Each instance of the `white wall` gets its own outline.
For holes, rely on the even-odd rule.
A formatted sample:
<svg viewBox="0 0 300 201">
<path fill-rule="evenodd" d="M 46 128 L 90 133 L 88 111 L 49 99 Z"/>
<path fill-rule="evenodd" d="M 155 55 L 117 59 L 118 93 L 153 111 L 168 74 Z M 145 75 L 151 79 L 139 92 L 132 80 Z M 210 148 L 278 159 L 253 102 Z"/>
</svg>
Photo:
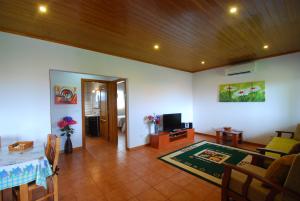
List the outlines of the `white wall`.
<svg viewBox="0 0 300 201">
<path fill-rule="evenodd" d="M 197 132 L 214 134 L 214 129 L 219 127 L 228 126 L 243 130 L 246 140 L 258 143 L 267 143 L 276 130 L 291 130 L 295 129 L 296 124 L 300 122 L 300 53 L 295 53 L 256 61 L 257 71 L 253 74 L 226 77 L 224 71 L 226 67 L 200 72 L 193 74 L 193 82 L 194 124 Z M 266 80 L 266 101 L 258 103 L 251 102 L 249 103 L 230 103 L 218 102 L 218 88 L 220 84 L 253 81 L 259 81 Z"/>
<path fill-rule="evenodd" d="M 75 130 L 72 138 L 72 143 L 74 147 L 80 147 L 82 144 L 82 110 L 81 83 L 81 79 L 85 79 L 108 80 L 116 80 L 117 78 L 105 76 L 101 76 L 84 74 L 51 70 L 50 73 L 50 103 L 51 125 L 51 133 L 60 134 L 61 132 L 58 126 L 57 127 L 57 122 L 61 120 L 64 116 L 69 116 L 73 117 L 73 119 L 77 121 L 77 124 L 72 126 Z M 77 87 L 77 104 L 55 104 L 55 92 L 54 87 L 57 85 L 62 86 Z M 64 136 L 60 147 L 63 147 L 66 138 Z"/>
<path fill-rule="evenodd" d="M 0 104 L 0 136 L 7 137 L 16 135 L 28 139 L 46 139 L 46 135 L 51 132 L 50 115 L 50 93 L 49 70 L 54 69 L 84 73 L 110 76 L 128 78 L 129 127 L 129 147 L 135 147 L 146 143 L 148 130 L 143 121 L 143 117 L 154 112 L 158 114 L 179 112 L 183 113 L 183 121 L 192 121 L 193 116 L 192 105 L 192 74 L 145 63 L 90 51 L 58 44 L 6 33 L 0 32 L 0 89 L 1 93 Z"/>
</svg>

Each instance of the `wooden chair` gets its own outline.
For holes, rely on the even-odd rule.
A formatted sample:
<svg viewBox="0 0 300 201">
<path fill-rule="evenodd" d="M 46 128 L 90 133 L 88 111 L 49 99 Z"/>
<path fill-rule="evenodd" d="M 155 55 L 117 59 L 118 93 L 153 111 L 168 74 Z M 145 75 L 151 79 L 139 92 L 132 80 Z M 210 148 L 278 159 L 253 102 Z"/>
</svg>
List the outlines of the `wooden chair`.
<svg viewBox="0 0 300 201">
<path fill-rule="evenodd" d="M 277 137 L 282 137 L 282 134 L 289 134 L 291 139 L 296 139 L 294 140 L 300 141 L 300 124 L 298 124 L 295 132 L 283 131 L 274 131 L 277 133 Z"/>
<path fill-rule="evenodd" d="M 55 135 L 49 133 L 47 141 L 47 144 L 45 148 L 45 153 L 47 158 L 49 162 L 52 167 L 53 175 L 47 178 L 47 186 L 48 184 L 47 192 L 44 196 L 36 200 L 36 201 L 40 201 L 45 200 L 51 197 L 53 197 L 54 201 L 58 201 L 58 169 L 59 171 L 58 165 L 60 150 L 60 138 Z M 34 183 L 30 183 L 28 187 L 28 201 L 32 201 L 32 195 L 33 191 L 42 187 L 37 185 Z M 53 191 L 51 193 L 49 187 L 49 186 L 52 182 L 53 187 Z M 18 190 L 16 190 L 15 195 L 16 195 L 18 200 L 19 200 L 19 194 Z"/>
<path fill-rule="evenodd" d="M 228 201 L 230 200 L 241 201 L 300 201 L 300 175 L 299 171 L 300 165 L 300 154 L 298 154 L 295 159 L 291 167 L 286 180 L 283 186 L 281 186 L 270 181 L 264 177 L 266 169 L 250 164 L 246 164 L 242 166 L 238 166 L 224 163 L 224 173 L 222 183 L 222 201 Z"/>
<path fill-rule="evenodd" d="M 265 148 L 258 148 L 259 153 L 277 158 L 281 157 L 282 156 L 290 154 L 294 154 L 295 152 L 294 153 L 290 153 L 291 150 L 296 151 L 292 149 L 294 148 L 293 147 L 300 143 L 300 124 L 298 124 L 295 132 L 283 131 L 276 131 L 277 135 L 277 136 L 272 139 L 267 145 Z M 289 134 L 290 136 L 289 138 L 283 137 L 283 134 Z"/>
</svg>

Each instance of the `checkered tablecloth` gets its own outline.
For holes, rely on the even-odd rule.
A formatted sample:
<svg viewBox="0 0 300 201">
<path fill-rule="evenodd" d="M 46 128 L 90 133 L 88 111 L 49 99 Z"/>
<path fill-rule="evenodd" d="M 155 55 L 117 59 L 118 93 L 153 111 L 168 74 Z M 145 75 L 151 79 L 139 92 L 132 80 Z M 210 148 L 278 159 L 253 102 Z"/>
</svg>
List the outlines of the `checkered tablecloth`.
<svg viewBox="0 0 300 201">
<path fill-rule="evenodd" d="M 46 180 L 48 176 L 52 175 L 52 170 L 50 165 L 44 153 L 44 149 L 41 145 L 41 147 L 35 147 L 29 150 L 22 152 L 15 152 L 9 153 L 4 147 L 0 148 L 0 191 L 5 189 L 10 188 L 24 184 L 34 181 L 38 185 L 46 187 L 47 183 Z"/>
</svg>

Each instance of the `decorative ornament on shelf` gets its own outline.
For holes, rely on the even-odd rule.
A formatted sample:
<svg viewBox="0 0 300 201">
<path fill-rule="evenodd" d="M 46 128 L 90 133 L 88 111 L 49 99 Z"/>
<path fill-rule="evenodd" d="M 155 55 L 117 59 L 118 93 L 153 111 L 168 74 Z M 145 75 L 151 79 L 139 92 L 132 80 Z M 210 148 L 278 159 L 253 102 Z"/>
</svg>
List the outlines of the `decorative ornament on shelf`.
<svg viewBox="0 0 300 201">
<path fill-rule="evenodd" d="M 154 126 L 154 133 L 156 133 L 156 135 L 159 131 L 159 127 L 161 120 L 161 119 L 160 115 L 157 115 L 153 114 L 153 115 L 144 116 L 146 117 L 144 119 L 146 124 L 148 124 L 149 128 L 149 132 L 150 134 L 153 133 L 151 128 L 153 124 Z"/>
<path fill-rule="evenodd" d="M 74 129 L 70 126 L 78 123 L 69 116 L 67 116 L 58 122 L 58 126 L 62 132 L 61 135 L 62 136 L 67 136 L 67 139 L 65 143 L 64 150 L 65 153 L 72 153 L 73 148 L 72 147 L 72 142 L 70 136 L 74 133 Z"/>
</svg>

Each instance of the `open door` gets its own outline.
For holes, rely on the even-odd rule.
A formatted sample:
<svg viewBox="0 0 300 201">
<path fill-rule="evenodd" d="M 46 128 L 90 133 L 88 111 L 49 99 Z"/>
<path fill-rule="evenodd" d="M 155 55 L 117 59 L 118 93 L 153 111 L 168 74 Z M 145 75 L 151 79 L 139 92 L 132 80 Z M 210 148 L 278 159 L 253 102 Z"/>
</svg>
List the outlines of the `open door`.
<svg viewBox="0 0 300 201">
<path fill-rule="evenodd" d="M 117 97 L 117 81 L 108 81 L 98 80 L 82 79 L 82 112 L 82 130 L 83 148 L 87 147 L 86 146 L 86 127 L 85 118 L 85 95 L 84 97 L 85 91 L 85 83 L 90 82 L 97 82 L 102 84 L 94 93 L 99 93 L 98 98 L 99 96 L 99 106 L 100 110 L 99 114 L 100 134 L 101 138 L 118 146 L 118 120 Z"/>
<path fill-rule="evenodd" d="M 105 83 L 100 89 L 100 136 L 106 140 L 109 141 L 109 127 L 108 110 L 108 99 L 107 86 Z"/>
<path fill-rule="evenodd" d="M 108 125 L 109 131 L 109 142 L 110 142 L 116 145 L 118 144 L 118 130 L 117 123 L 118 125 L 117 112 L 117 82 L 113 81 L 109 82 L 107 82 L 108 100 L 108 109 L 109 113 L 108 115 L 109 121 Z"/>
</svg>

